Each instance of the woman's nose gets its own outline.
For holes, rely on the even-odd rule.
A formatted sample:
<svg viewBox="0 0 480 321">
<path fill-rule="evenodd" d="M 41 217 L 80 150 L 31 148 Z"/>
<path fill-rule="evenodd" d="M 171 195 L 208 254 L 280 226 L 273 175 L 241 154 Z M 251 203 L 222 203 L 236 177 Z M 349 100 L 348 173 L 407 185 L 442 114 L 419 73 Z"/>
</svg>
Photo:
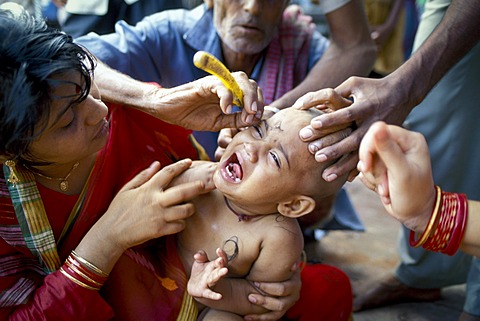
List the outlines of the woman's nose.
<svg viewBox="0 0 480 321">
<path fill-rule="evenodd" d="M 248 157 L 250 162 L 255 163 L 258 161 L 258 144 L 256 143 L 246 142 L 244 143 L 244 147 L 247 157 Z"/>
<path fill-rule="evenodd" d="M 98 99 L 96 99 L 91 96 L 89 96 L 84 102 L 86 106 L 85 107 L 87 108 L 84 108 L 86 115 L 85 113 L 85 118 L 87 125 L 95 125 L 108 115 L 108 109 L 107 107 L 103 102 Z"/>
</svg>

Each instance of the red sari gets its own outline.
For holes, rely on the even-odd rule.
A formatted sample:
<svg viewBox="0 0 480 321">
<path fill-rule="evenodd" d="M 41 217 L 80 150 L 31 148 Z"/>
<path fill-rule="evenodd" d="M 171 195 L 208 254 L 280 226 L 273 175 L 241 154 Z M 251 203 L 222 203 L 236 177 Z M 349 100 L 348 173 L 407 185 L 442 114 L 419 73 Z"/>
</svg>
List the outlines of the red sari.
<svg viewBox="0 0 480 321">
<path fill-rule="evenodd" d="M 74 221 L 65 237 L 57 247 L 58 255 L 62 263 L 97 220 L 101 217 L 120 188 L 140 171 L 148 167 L 154 160 L 158 160 L 164 166 L 184 158 L 198 159 L 199 152 L 190 139 L 190 131 L 163 122 L 138 110 L 116 106 L 110 106 L 110 134 L 108 142 L 99 155 L 88 183 L 86 192 Z M 0 181 L 0 290 L 0 318 L 5 320 L 9 314 L 12 319 L 33 320 L 49 319 L 64 320 L 110 320 L 114 314 L 113 306 L 120 306 L 104 293 L 100 293 L 82 288 L 69 280 L 58 271 L 49 273 L 34 254 L 29 250 L 10 198 L 4 177 Z M 44 204 L 49 221 L 65 222 L 74 204 L 70 196 L 40 188 L 40 194 L 44 203 L 48 200 L 49 204 Z M 165 251 L 174 273 L 172 278 L 177 284 L 178 289 L 174 299 L 168 302 L 170 312 L 174 321 L 181 308 L 185 282 L 183 269 L 175 259 L 175 250 Z M 50 224 L 57 241 L 62 224 Z M 164 312 L 160 298 L 151 298 L 150 302 L 156 302 L 159 310 Z M 145 267 L 137 262 L 130 266 L 144 273 Z M 142 319 L 153 320 L 147 315 L 136 315 Z M 165 278 L 164 271 L 157 271 L 157 274 Z M 110 284 L 116 280 L 114 276 L 108 280 Z M 123 256 L 118 265 L 127 260 Z M 163 316 L 161 320 L 170 320 Z"/>
</svg>

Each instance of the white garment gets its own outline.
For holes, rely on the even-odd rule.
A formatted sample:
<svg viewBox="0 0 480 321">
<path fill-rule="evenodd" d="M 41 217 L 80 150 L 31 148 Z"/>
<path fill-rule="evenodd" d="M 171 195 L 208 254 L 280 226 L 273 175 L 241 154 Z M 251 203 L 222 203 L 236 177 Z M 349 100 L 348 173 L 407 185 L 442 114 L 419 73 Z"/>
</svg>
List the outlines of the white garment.
<svg viewBox="0 0 480 321">
<path fill-rule="evenodd" d="M 318 6 L 320 7 L 324 14 L 330 13 L 330 12 L 334 11 L 343 6 L 347 3 L 351 1 L 352 0 L 320 0 Z M 308 2 L 311 2 L 311 0 L 308 0 Z"/>
</svg>

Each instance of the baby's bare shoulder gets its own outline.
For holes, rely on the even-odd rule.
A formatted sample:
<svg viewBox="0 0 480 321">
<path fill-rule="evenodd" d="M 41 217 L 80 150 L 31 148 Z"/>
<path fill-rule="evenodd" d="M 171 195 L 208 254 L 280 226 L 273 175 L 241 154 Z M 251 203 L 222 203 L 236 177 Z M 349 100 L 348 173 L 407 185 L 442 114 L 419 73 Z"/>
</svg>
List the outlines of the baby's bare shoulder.
<svg viewBox="0 0 480 321">
<path fill-rule="evenodd" d="M 281 215 L 276 215 L 271 218 L 270 225 L 266 234 L 266 238 L 269 242 L 276 243 L 281 243 L 292 242 L 297 243 L 300 239 L 303 243 L 303 236 L 299 225 L 297 220 L 285 217 Z"/>
</svg>

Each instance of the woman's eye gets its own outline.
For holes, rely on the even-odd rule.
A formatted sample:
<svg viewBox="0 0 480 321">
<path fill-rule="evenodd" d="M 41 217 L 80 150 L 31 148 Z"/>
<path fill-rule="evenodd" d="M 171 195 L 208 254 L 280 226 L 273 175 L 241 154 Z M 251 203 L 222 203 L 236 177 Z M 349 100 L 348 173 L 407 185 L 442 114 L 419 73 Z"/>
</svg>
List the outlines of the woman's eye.
<svg viewBox="0 0 480 321">
<path fill-rule="evenodd" d="M 275 162 L 278 168 L 280 168 L 280 161 L 277 155 L 273 152 L 269 152 L 270 154 L 270 155 Z"/>
<path fill-rule="evenodd" d="M 73 120 L 71 121 L 64 126 L 62 127 L 66 128 L 70 127 L 70 126 L 73 122 Z"/>
</svg>

